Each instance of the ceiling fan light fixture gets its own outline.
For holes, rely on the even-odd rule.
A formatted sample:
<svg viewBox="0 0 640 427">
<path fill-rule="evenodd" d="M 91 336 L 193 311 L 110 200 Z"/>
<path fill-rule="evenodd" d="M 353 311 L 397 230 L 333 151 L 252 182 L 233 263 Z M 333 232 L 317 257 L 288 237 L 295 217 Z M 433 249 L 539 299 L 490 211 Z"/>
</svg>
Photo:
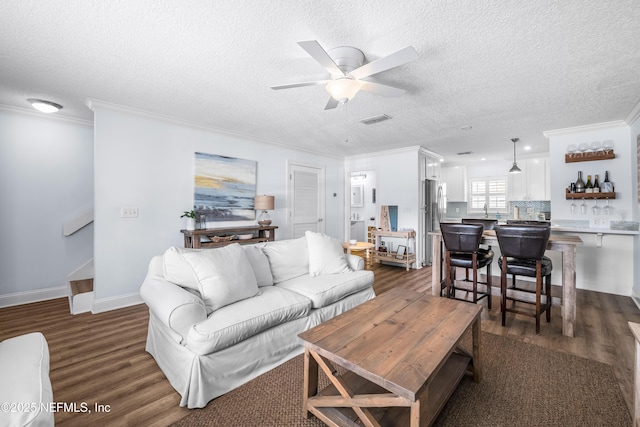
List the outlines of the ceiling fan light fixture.
<svg viewBox="0 0 640 427">
<path fill-rule="evenodd" d="M 520 168 L 518 167 L 516 159 L 516 142 L 520 141 L 519 140 L 519 138 L 512 138 L 511 141 L 513 142 L 514 146 L 514 159 L 512 168 L 509 171 L 509 173 L 520 173 L 522 172 Z"/>
<path fill-rule="evenodd" d="M 54 113 L 63 108 L 62 106 L 56 103 L 49 101 L 37 99 L 29 98 L 31 99 L 26 100 L 37 110 L 44 113 Z"/>
<path fill-rule="evenodd" d="M 326 84 L 326 89 L 333 99 L 339 102 L 344 103 L 353 98 L 359 90 L 362 84 L 359 81 L 347 78 L 340 78 L 331 81 Z"/>
</svg>

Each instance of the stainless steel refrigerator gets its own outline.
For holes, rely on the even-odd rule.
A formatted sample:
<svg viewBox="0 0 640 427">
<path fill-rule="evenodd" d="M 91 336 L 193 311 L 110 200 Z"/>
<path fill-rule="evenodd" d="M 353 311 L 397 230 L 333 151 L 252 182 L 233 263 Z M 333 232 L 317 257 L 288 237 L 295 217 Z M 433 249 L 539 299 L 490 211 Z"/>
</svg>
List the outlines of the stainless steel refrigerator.
<svg viewBox="0 0 640 427">
<path fill-rule="evenodd" d="M 444 203 L 442 189 L 437 180 L 425 179 L 423 182 L 424 196 L 424 239 L 424 261 L 425 265 L 432 265 L 433 261 L 432 244 L 432 237 L 427 233 L 440 230 L 439 225 L 444 215 Z"/>
</svg>

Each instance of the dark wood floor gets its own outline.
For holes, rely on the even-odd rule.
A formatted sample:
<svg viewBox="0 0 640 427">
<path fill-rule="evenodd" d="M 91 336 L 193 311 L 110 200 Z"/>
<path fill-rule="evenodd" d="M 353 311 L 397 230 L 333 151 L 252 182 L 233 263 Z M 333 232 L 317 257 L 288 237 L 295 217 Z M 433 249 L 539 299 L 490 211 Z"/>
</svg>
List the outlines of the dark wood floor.
<svg viewBox="0 0 640 427">
<path fill-rule="evenodd" d="M 112 425 L 117 426 L 167 426 L 189 414 L 189 410 L 178 406 L 179 396 L 169 384 L 151 356 L 144 351 L 148 318 L 148 314 L 145 304 L 95 315 L 87 313 L 74 316 L 70 315 L 67 298 L 0 309 L 0 340 L 30 332 L 41 331 L 49 343 L 51 363 L 50 376 L 56 402 L 86 402 L 91 409 L 96 404 L 109 405 L 109 412 L 87 414 L 64 412 L 55 413 L 56 426 Z M 536 336 L 533 318 L 508 314 L 506 328 L 500 325 L 499 300 L 494 295 L 492 312 L 484 310 L 482 316 L 482 331 L 508 336 L 522 341 L 606 363 L 613 366 L 628 406 L 632 410 L 634 342 L 627 321 L 640 322 L 640 311 L 630 298 L 578 290 L 576 338 L 562 337 L 560 309 L 554 306 L 550 325 L 543 322 L 540 335 Z M 401 267 L 373 265 L 376 276 L 375 289 L 377 294 L 397 286 L 430 293 L 431 268 L 407 271 Z"/>
</svg>

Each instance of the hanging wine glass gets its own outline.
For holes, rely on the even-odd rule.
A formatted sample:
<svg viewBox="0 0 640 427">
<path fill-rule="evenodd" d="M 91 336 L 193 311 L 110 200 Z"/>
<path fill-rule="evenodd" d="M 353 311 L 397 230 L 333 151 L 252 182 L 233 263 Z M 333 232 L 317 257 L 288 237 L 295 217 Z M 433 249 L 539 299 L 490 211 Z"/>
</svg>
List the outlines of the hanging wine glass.
<svg viewBox="0 0 640 427">
<path fill-rule="evenodd" d="M 576 210 L 577 206 L 574 200 L 572 200 L 572 202 L 570 206 L 570 212 L 573 216 L 576 212 Z"/>
<path fill-rule="evenodd" d="M 602 143 L 599 141 L 594 141 L 590 144 L 590 148 L 594 153 L 602 150 Z"/>
<path fill-rule="evenodd" d="M 612 209 L 610 205 L 609 204 L 609 200 L 610 199 L 606 198 L 606 204 L 603 210 L 605 215 L 609 216 L 611 213 Z"/>
<path fill-rule="evenodd" d="M 594 216 L 599 216 L 601 211 L 601 209 L 597 204 L 597 199 L 594 199 L 594 205 L 592 208 L 592 212 Z"/>
<path fill-rule="evenodd" d="M 582 202 L 580 206 L 582 216 L 583 215 L 587 214 L 587 205 L 585 199 L 582 199 Z"/>
</svg>

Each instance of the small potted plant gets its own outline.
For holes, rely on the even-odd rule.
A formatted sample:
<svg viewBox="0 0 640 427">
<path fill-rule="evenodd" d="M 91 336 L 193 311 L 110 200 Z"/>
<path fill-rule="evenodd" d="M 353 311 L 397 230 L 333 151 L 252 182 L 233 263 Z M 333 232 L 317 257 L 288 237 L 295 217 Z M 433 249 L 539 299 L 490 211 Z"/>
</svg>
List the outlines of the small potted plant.
<svg viewBox="0 0 640 427">
<path fill-rule="evenodd" d="M 181 215 L 181 218 L 186 218 L 186 230 L 195 230 L 196 212 L 193 210 L 189 211 L 184 211 L 183 215 Z"/>
</svg>

